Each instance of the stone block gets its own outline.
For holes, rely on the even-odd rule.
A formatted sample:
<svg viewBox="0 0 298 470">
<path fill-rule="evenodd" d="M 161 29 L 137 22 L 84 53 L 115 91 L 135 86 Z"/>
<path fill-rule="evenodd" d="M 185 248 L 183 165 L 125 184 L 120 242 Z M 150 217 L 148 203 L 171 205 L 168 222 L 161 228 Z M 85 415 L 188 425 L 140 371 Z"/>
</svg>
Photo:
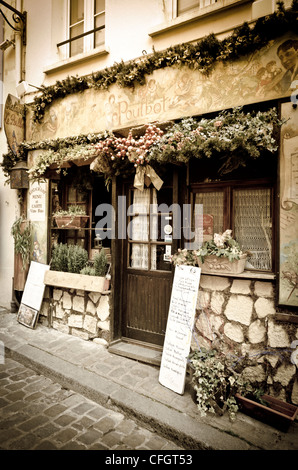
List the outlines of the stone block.
<svg viewBox="0 0 298 470">
<path fill-rule="evenodd" d="M 83 290 L 77 289 L 76 291 L 76 295 L 79 296 L 83 296 L 84 298 L 85 294 L 85 291 Z"/>
<path fill-rule="evenodd" d="M 70 315 L 68 319 L 68 323 L 69 327 L 82 328 L 83 326 L 83 316 L 81 315 L 77 315 L 74 314 Z"/>
<path fill-rule="evenodd" d="M 242 328 L 240 325 L 231 323 L 226 323 L 224 327 L 224 334 L 229 338 L 234 341 L 238 343 L 242 343 L 244 341 L 244 337 Z"/>
<path fill-rule="evenodd" d="M 273 286 L 271 282 L 257 281 L 255 283 L 254 292 L 256 296 L 261 297 L 273 297 L 274 293 L 273 288 Z"/>
<path fill-rule="evenodd" d="M 255 320 L 249 327 L 248 332 L 248 336 L 250 343 L 255 344 L 265 341 L 266 335 L 266 329 L 265 327 L 260 320 Z"/>
<path fill-rule="evenodd" d="M 88 295 L 88 296 L 93 303 L 93 304 L 97 304 L 101 296 L 101 294 L 99 293 L 94 292 L 90 292 Z"/>
<path fill-rule="evenodd" d="M 63 319 L 65 317 L 66 313 L 62 307 L 61 304 L 56 304 L 55 311 L 54 310 L 54 315 L 56 318 Z"/>
<path fill-rule="evenodd" d="M 86 315 L 84 319 L 83 328 L 89 332 L 93 334 L 96 334 L 97 330 L 97 320 L 95 317 L 88 315 Z"/>
<path fill-rule="evenodd" d="M 84 297 L 76 296 L 73 299 L 73 310 L 82 313 L 84 313 L 85 306 Z"/>
<path fill-rule="evenodd" d="M 99 306 L 98 304 L 97 311 L 97 315 L 101 322 L 105 322 L 109 317 L 110 313 L 109 306 L 109 296 L 107 295 L 102 295 L 100 299 Z"/>
<path fill-rule="evenodd" d="M 53 292 L 53 300 L 58 301 L 60 300 L 63 294 L 63 291 L 60 289 L 55 289 L 54 287 Z"/>
<path fill-rule="evenodd" d="M 209 306 L 210 302 L 210 292 L 202 291 L 204 290 L 199 290 L 198 295 L 196 308 L 199 310 L 207 310 Z"/>
<path fill-rule="evenodd" d="M 62 304 L 64 309 L 66 309 L 70 310 L 72 307 L 72 300 L 71 296 L 68 292 L 64 291 L 62 299 Z"/>
<path fill-rule="evenodd" d="M 250 288 L 251 281 L 250 280 L 234 279 L 230 291 L 231 293 L 240 294 L 246 295 L 251 293 Z"/>
<path fill-rule="evenodd" d="M 285 329 L 282 325 L 276 324 L 272 320 L 268 322 L 268 343 L 269 347 L 278 348 L 289 347 L 290 343 L 288 335 Z"/>
<path fill-rule="evenodd" d="M 219 330 L 222 325 L 223 321 L 222 320 L 219 316 L 212 314 L 202 311 L 204 312 L 201 312 L 196 322 L 196 327 L 201 334 L 208 339 L 212 341 L 216 339 L 217 335 L 216 336 L 215 331 L 217 334 Z"/>
<path fill-rule="evenodd" d="M 262 365 L 260 365 L 256 366 L 246 367 L 243 371 L 243 376 L 244 380 L 246 380 L 252 383 L 255 382 L 262 382 L 266 380 L 266 374 L 264 370 Z"/>
<path fill-rule="evenodd" d="M 88 313 L 94 316 L 96 313 L 96 308 L 94 304 L 91 300 L 88 300 L 86 309 L 86 313 Z"/>
<path fill-rule="evenodd" d="M 296 373 L 296 366 L 294 365 L 290 365 L 282 364 L 278 369 L 275 375 L 274 376 L 274 382 L 280 382 L 282 386 L 286 387 L 290 382 L 295 375 Z"/>
<path fill-rule="evenodd" d="M 253 300 L 249 297 L 241 295 L 237 295 L 233 294 L 230 298 L 226 307 L 225 312 L 226 317 L 230 320 L 236 321 L 248 326 L 250 325 L 251 321 L 253 306 Z"/>
<path fill-rule="evenodd" d="M 268 316 L 269 315 L 275 314 L 276 312 L 273 300 L 261 297 L 256 300 L 255 305 L 255 309 L 257 314 L 259 318 L 264 318 Z"/>
<path fill-rule="evenodd" d="M 202 275 L 200 280 L 200 284 L 201 288 L 206 289 L 208 289 L 218 291 L 223 291 L 228 288 L 230 287 L 230 281 L 228 278 L 216 276 Z"/>
<path fill-rule="evenodd" d="M 211 302 L 211 309 L 215 314 L 220 315 L 222 312 L 223 305 L 225 301 L 225 299 L 224 295 L 220 292 L 214 292 L 212 293 Z"/>
</svg>

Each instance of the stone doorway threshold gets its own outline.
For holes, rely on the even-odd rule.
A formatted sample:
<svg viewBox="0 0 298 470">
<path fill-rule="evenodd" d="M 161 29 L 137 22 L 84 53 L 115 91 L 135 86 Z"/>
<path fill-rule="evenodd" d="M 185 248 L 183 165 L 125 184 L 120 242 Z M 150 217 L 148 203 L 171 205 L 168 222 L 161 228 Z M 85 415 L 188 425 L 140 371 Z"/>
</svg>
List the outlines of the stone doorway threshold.
<svg viewBox="0 0 298 470">
<path fill-rule="evenodd" d="M 162 348 L 154 348 L 143 344 L 122 340 L 114 343 L 109 346 L 108 351 L 111 353 L 130 358 L 143 362 L 158 366 L 160 366 L 161 362 L 162 352 Z"/>
</svg>

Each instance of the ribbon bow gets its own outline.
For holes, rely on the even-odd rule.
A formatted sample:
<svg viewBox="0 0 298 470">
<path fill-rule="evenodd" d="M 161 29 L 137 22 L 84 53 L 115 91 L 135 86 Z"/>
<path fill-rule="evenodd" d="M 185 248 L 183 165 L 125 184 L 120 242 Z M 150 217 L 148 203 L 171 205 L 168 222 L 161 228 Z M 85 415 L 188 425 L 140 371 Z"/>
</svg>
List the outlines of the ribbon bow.
<svg viewBox="0 0 298 470">
<path fill-rule="evenodd" d="M 143 192 L 144 186 L 145 183 L 148 188 L 151 182 L 158 191 L 163 186 L 163 182 L 160 177 L 156 174 L 155 170 L 150 166 L 150 165 L 142 166 L 141 165 L 137 167 L 134 182 L 134 187 L 139 190 Z"/>
</svg>

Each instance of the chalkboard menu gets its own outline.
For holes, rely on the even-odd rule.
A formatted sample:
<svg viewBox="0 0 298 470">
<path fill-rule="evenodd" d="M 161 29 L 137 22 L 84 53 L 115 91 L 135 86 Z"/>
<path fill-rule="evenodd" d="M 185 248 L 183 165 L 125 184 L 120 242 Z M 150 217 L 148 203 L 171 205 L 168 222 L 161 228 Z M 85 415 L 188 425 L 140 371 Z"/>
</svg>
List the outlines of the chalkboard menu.
<svg viewBox="0 0 298 470">
<path fill-rule="evenodd" d="M 159 382 L 164 386 L 180 394 L 184 393 L 187 362 L 187 358 L 189 354 L 194 320 L 200 279 L 201 269 L 197 267 L 183 265 L 175 267 L 175 271 L 168 317 L 160 371 L 159 378 Z"/>
</svg>

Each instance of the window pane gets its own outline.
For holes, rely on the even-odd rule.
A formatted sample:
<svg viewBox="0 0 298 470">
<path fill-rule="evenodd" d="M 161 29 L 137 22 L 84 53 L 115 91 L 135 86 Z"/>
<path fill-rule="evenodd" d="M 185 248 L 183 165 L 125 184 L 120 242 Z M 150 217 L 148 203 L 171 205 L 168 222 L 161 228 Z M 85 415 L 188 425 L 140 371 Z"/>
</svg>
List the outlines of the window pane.
<svg viewBox="0 0 298 470">
<path fill-rule="evenodd" d="M 84 0 L 71 0 L 70 3 L 70 25 L 72 25 L 84 19 Z"/>
<path fill-rule="evenodd" d="M 151 246 L 151 270 L 156 270 L 171 271 L 172 264 L 171 266 L 171 264 L 170 257 L 172 253 L 172 249 L 171 245 L 155 245 Z"/>
<path fill-rule="evenodd" d="M 200 3 L 200 1 L 196 0 L 177 0 L 177 14 L 180 15 L 188 11 L 197 7 L 199 7 Z"/>
<path fill-rule="evenodd" d="M 195 200 L 195 204 L 203 204 L 203 215 L 212 217 L 205 217 L 206 227 L 202 226 L 206 231 L 206 235 L 205 239 L 208 239 L 207 235 L 208 236 L 215 233 L 219 233 L 223 232 L 223 224 L 224 202 L 224 195 L 223 191 L 218 191 L 214 192 L 208 192 L 204 193 L 196 194 Z"/>
<path fill-rule="evenodd" d="M 94 4 L 95 8 L 95 14 L 98 13 L 103 12 L 105 9 L 105 0 L 95 0 L 95 6 Z"/>
<path fill-rule="evenodd" d="M 148 268 L 148 245 L 146 244 L 136 244 L 134 243 L 130 245 L 130 255 L 129 266 L 135 269 L 143 269 L 147 270 Z"/>
<path fill-rule="evenodd" d="M 80 38 L 80 39 L 75 40 L 70 43 L 70 56 L 73 56 L 83 52 L 83 48 L 84 38 Z M 84 32 L 84 27 L 83 23 L 73 26 L 70 30 L 70 38 L 72 38 Z"/>
<path fill-rule="evenodd" d="M 253 254 L 248 260 L 246 268 L 250 269 L 267 270 L 272 270 L 272 221 L 271 198 L 271 189 L 248 189 L 246 190 L 234 190 L 233 194 L 234 214 L 234 236 L 241 245 L 244 251 L 247 250 Z"/>
<path fill-rule="evenodd" d="M 95 47 L 104 44 L 105 40 L 105 30 L 103 29 L 96 32 L 95 33 Z M 105 26 L 105 13 L 104 13 L 95 17 L 95 28 L 102 26 Z"/>
</svg>

